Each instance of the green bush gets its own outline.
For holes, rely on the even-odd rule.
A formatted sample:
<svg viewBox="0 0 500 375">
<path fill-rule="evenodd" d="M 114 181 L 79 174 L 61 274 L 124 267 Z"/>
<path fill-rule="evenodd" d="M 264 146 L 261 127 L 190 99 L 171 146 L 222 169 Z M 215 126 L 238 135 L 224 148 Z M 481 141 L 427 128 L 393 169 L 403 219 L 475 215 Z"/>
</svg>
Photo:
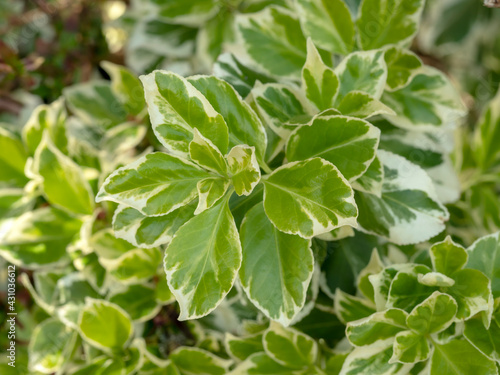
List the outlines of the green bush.
<svg viewBox="0 0 500 375">
<path fill-rule="evenodd" d="M 478 37 L 478 31 L 494 29 L 500 10 L 463 0 L 424 5 L 424 0 L 321 0 L 239 1 L 191 0 L 134 1 L 120 18 L 112 20 L 113 9 L 126 10 L 119 0 L 98 9 L 104 15 L 90 35 L 103 35 L 109 44 L 99 51 L 121 51 L 125 65 L 106 61 L 92 67 L 94 79 L 65 86 L 59 99 L 51 101 L 60 83 L 43 71 L 34 89 L 19 84 L 11 73 L 3 81 L 27 102 L 51 102 L 34 106 L 28 103 L 17 117 L 0 113 L 0 260 L 8 282 L 3 290 L 6 312 L 1 340 L 8 355 L 0 360 L 2 374 L 333 374 L 498 374 L 500 362 L 500 94 L 496 94 L 500 69 L 498 35 Z M 8 47 L 23 62 L 22 49 L 16 43 Z M 459 64 L 465 45 L 478 43 Z"/>
</svg>

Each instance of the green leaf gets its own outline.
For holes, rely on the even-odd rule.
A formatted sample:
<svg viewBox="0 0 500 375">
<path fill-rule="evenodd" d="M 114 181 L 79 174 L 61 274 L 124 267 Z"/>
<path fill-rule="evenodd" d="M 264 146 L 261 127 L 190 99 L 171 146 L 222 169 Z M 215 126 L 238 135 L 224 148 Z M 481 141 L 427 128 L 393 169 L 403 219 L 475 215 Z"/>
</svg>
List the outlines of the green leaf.
<svg viewBox="0 0 500 375">
<path fill-rule="evenodd" d="M 467 341 L 463 340 L 453 340 L 446 344 L 442 345 L 434 345 L 434 352 L 431 359 L 430 370 L 430 374 L 435 375 L 447 374 L 460 375 L 468 375 L 472 374 L 479 375 L 495 375 L 498 373 L 494 362 L 490 360 L 482 354 Z"/>
<path fill-rule="evenodd" d="M 305 304 L 306 292 L 312 276 L 314 260 L 309 241 L 296 235 L 292 235 L 281 232 L 274 227 L 267 217 L 261 203 L 248 211 L 242 224 L 240 231 L 243 253 L 243 261 L 239 274 L 242 286 L 249 298 L 266 316 L 287 326 L 300 311 Z"/>
<path fill-rule="evenodd" d="M 363 0 L 360 9 L 359 17 L 357 21 L 359 32 L 359 45 L 365 50 L 380 48 L 386 45 L 393 44 L 408 45 L 418 30 L 419 20 L 424 4 L 424 0 L 391 0 L 387 1 L 377 0 Z"/>
<path fill-rule="evenodd" d="M 357 280 L 357 287 L 361 294 L 370 300 L 370 301 L 375 302 L 375 294 L 374 287 L 370 281 L 369 276 L 377 274 L 384 269 L 384 265 L 381 260 L 379 255 L 377 249 L 373 249 L 368 263 L 365 268 L 360 271 Z"/>
<path fill-rule="evenodd" d="M 147 132 L 146 126 L 141 126 L 134 122 L 128 122 L 116 126 L 106 132 L 101 142 L 100 148 L 104 150 L 114 158 L 119 158 L 122 152 L 129 152 L 141 143 Z"/>
<path fill-rule="evenodd" d="M 229 53 L 224 53 L 219 56 L 213 67 L 213 74 L 217 77 L 229 83 L 243 98 L 247 96 L 257 81 L 263 83 L 274 82 L 274 79 L 271 78 L 244 65 L 233 55 Z"/>
<path fill-rule="evenodd" d="M 456 283 L 446 291 L 456 300 L 458 307 L 457 318 L 462 319 L 467 319 L 476 314 L 484 310 L 489 316 L 493 308 L 493 298 L 491 292 L 491 287 L 490 280 L 480 271 L 473 269 L 463 269 L 455 272 L 452 276 Z"/>
<path fill-rule="evenodd" d="M 495 298 L 500 297 L 500 275 L 498 271 L 500 268 L 500 231 L 494 234 L 480 238 L 467 249 L 468 257 L 467 268 L 472 268 L 480 271 L 490 279 L 492 292 Z"/>
<path fill-rule="evenodd" d="M 111 84 L 107 81 L 90 81 L 92 82 L 83 83 L 69 87 L 64 90 L 64 96 L 68 106 L 73 113 L 85 123 L 91 125 L 96 125 L 103 128 L 108 128 L 122 123 L 126 121 L 127 112 L 123 106 L 116 97 L 111 88 Z"/>
<path fill-rule="evenodd" d="M 418 281 L 419 283 L 427 286 L 448 287 L 452 286 L 456 283 L 453 279 L 441 273 L 437 272 L 429 272 L 425 274 L 418 274 Z"/>
<path fill-rule="evenodd" d="M 441 232 L 445 227 L 444 222 L 448 219 L 449 215 L 446 209 L 437 199 L 431 179 L 422 169 L 403 158 L 386 151 L 379 150 L 377 154 L 384 167 L 384 180 L 381 197 L 368 193 L 356 192 L 356 200 L 359 210 L 358 222 L 365 231 L 384 237 L 397 244 L 409 244 L 424 241 Z"/>
<path fill-rule="evenodd" d="M 226 191 L 230 185 L 230 181 L 225 178 L 215 177 L 211 177 L 202 180 L 198 182 L 197 186 L 198 196 L 199 196 L 198 205 L 194 213 L 196 215 L 210 208 L 225 195 Z"/>
<path fill-rule="evenodd" d="M 224 342 L 226 349 L 230 356 L 239 360 L 243 361 L 255 353 L 262 352 L 264 351 L 262 340 L 263 335 L 261 333 L 245 337 L 236 337 L 229 333 L 226 333 Z"/>
<path fill-rule="evenodd" d="M 292 131 L 297 126 L 293 124 L 296 121 L 303 122 L 304 119 L 309 120 L 316 111 L 300 91 L 290 86 L 279 84 L 270 83 L 263 85 L 256 85 L 252 90 L 251 95 L 255 102 L 256 109 L 265 124 L 274 132 L 282 138 L 286 139 Z"/>
<path fill-rule="evenodd" d="M 309 367 L 315 363 L 318 355 L 318 347 L 315 341 L 306 335 L 296 330 L 289 328 L 285 329 L 280 325 L 276 323 L 271 323 L 271 325 L 264 335 L 263 340 L 265 350 L 268 355 L 279 364 L 295 369 L 301 369 Z"/>
<path fill-rule="evenodd" d="M 230 290 L 233 284 L 241 264 L 242 252 L 239 237 L 235 223 L 228 206 L 227 196 L 211 208 L 192 218 L 178 230 L 166 250 L 164 262 L 169 287 L 179 303 L 181 310 L 179 320 L 193 319 L 203 316 L 214 310 Z"/>
<path fill-rule="evenodd" d="M 337 108 L 343 115 L 355 117 L 364 119 L 370 117 L 381 114 L 395 114 L 394 111 L 378 100 L 363 92 L 359 91 L 351 91 L 346 95 L 338 105 Z"/>
<path fill-rule="evenodd" d="M 426 65 L 419 70 L 419 74 L 415 75 L 409 84 L 402 88 L 392 92 L 385 92 L 382 98 L 383 102 L 395 111 L 396 116 L 385 116 L 393 124 L 404 129 L 413 130 L 434 130 L 453 126 L 455 121 L 465 114 L 465 108 L 456 89 L 452 85 L 447 77 L 441 72 Z"/>
<path fill-rule="evenodd" d="M 155 289 L 147 285 L 142 285 L 138 284 L 136 285 L 130 285 L 125 289 L 121 291 L 114 291 L 109 297 L 109 302 L 113 303 L 120 307 L 127 312 L 132 320 L 142 322 L 152 319 L 159 311 L 161 307 L 155 300 Z"/>
<path fill-rule="evenodd" d="M 163 3 L 157 3 L 160 7 L 158 10 L 161 17 L 174 24 L 178 23 L 183 25 L 198 26 L 218 12 L 218 3 L 213 0 L 173 0 Z"/>
<path fill-rule="evenodd" d="M 65 109 L 63 99 L 61 98 L 48 105 L 41 105 L 35 108 L 22 130 L 22 136 L 24 143 L 30 154 L 33 155 L 41 140 L 44 132 L 47 128 L 50 136 L 57 148 L 64 152 L 66 151 L 68 141 L 67 138 L 65 121 L 67 120 L 67 113 Z"/>
<path fill-rule="evenodd" d="M 335 98 L 339 87 L 339 82 L 338 78 L 333 70 L 324 64 L 318 51 L 310 38 L 307 41 L 307 59 L 302 71 L 302 87 L 306 96 L 320 111 L 328 109 L 333 107 Z"/>
<path fill-rule="evenodd" d="M 353 345 L 358 346 L 364 346 L 369 345 L 391 338 L 398 333 L 407 329 L 406 321 L 407 315 L 405 311 L 398 309 L 389 309 L 385 311 L 375 313 L 368 317 L 360 320 L 347 323 L 346 336 Z"/>
<path fill-rule="evenodd" d="M 126 240 L 136 247 L 150 248 L 169 243 L 177 230 L 194 215 L 195 205 L 192 203 L 179 208 L 166 215 L 151 217 L 146 216 L 133 208 L 120 205 L 113 215 L 113 230 L 116 237 Z"/>
<path fill-rule="evenodd" d="M 50 139 L 48 133 L 45 134 L 35 153 L 34 160 L 34 170 L 43 180 L 42 184 L 44 192 L 49 202 L 56 206 L 69 211 L 73 213 L 89 215 L 93 213 L 94 205 L 94 196 L 91 188 L 84 176 L 82 169 L 78 165 L 56 148 Z"/>
<path fill-rule="evenodd" d="M 226 152 L 228 145 L 228 133 L 227 126 L 222 115 L 215 110 L 205 96 L 196 89 L 189 81 L 174 73 L 165 71 L 156 71 L 148 75 L 140 77 L 144 87 L 146 100 L 148 106 L 151 123 L 156 136 L 162 145 L 172 152 L 183 156 L 187 156 L 189 144 L 193 138 L 194 128 L 197 128 L 202 135 L 211 140 L 222 153 Z"/>
<path fill-rule="evenodd" d="M 29 368 L 33 371 L 49 374 L 56 372 L 61 369 L 64 363 L 67 362 L 72 353 L 77 337 L 77 333 L 66 325 L 55 319 L 47 319 L 38 325 L 33 331 L 28 349 L 29 361 Z"/>
<path fill-rule="evenodd" d="M 197 195 L 197 183 L 212 175 L 187 160 L 165 153 L 158 152 L 146 155 L 127 165 L 115 171 L 105 180 L 96 198 L 97 202 L 108 200 L 132 207 L 146 215 L 151 216 L 165 215 L 191 202 Z"/>
<path fill-rule="evenodd" d="M 190 159 L 203 168 L 220 175 L 225 176 L 227 173 L 227 165 L 225 160 L 219 149 L 208 139 L 206 138 L 195 128 L 193 139 L 189 145 L 189 153 Z"/>
<path fill-rule="evenodd" d="M 237 194 L 246 196 L 250 195 L 255 187 L 259 182 L 261 177 L 260 168 L 256 156 L 254 147 L 244 146 L 236 146 L 231 149 L 227 156 L 227 161 L 232 183 Z"/>
<path fill-rule="evenodd" d="M 292 76 L 298 77 L 306 59 L 306 40 L 302 32 L 301 26 L 294 13 L 284 8 L 271 6 L 266 8 L 260 12 L 236 16 L 236 26 L 240 34 L 242 46 L 254 64 L 258 66 L 268 73 L 272 75 L 287 77 Z"/>
<path fill-rule="evenodd" d="M 387 88 L 391 90 L 396 90 L 405 87 L 412 79 L 422 66 L 422 62 L 418 56 L 408 50 L 396 47 L 393 47 L 386 50 L 384 57 L 388 69 L 387 84 Z"/>
<path fill-rule="evenodd" d="M 430 255 L 433 267 L 438 272 L 450 276 L 457 271 L 462 269 L 467 264 L 468 258 L 468 252 L 461 246 L 453 242 L 450 236 L 447 236 L 444 241 L 434 244 L 430 249 Z"/>
<path fill-rule="evenodd" d="M 389 362 L 393 354 L 393 347 L 392 342 L 384 345 L 375 345 L 364 347 L 355 348 L 346 358 L 341 370 L 340 375 L 394 375 L 409 374 L 410 369 L 414 366 L 410 364 L 394 363 Z"/>
<path fill-rule="evenodd" d="M 124 67 L 104 60 L 101 64 L 102 67 L 111 78 L 111 88 L 116 97 L 123 105 L 127 112 L 135 116 L 139 115 L 145 110 L 146 106 L 143 89 L 140 80 L 131 71 Z"/>
<path fill-rule="evenodd" d="M 350 295 L 337 288 L 335 294 L 334 300 L 334 304 L 335 312 L 339 319 L 345 324 L 360 319 L 365 318 L 371 315 L 376 312 L 375 307 L 371 301 L 361 298 Z"/>
<path fill-rule="evenodd" d="M 422 302 L 436 290 L 436 287 L 431 287 L 419 283 L 419 276 L 427 273 L 430 271 L 426 266 L 420 265 L 416 265 L 406 270 L 398 272 L 392 281 L 391 284 L 388 297 L 387 306 L 403 309 L 409 312 L 413 309 L 413 307 Z"/>
<path fill-rule="evenodd" d="M 124 349 L 127 345 L 133 333 L 133 328 L 131 320 L 127 313 L 121 308 L 115 304 L 106 301 L 89 298 L 85 306 L 80 314 L 78 325 L 82 338 L 95 347 L 103 351 L 118 352 Z"/>
<path fill-rule="evenodd" d="M 331 53 L 346 55 L 353 49 L 355 31 L 353 22 L 348 8 L 343 0 L 332 0 L 328 1 L 320 0 L 296 0 L 296 5 L 302 27 L 306 36 L 310 37 L 318 47 L 326 50 Z"/>
<path fill-rule="evenodd" d="M 489 103 L 482 114 L 475 132 L 474 145 L 474 155 L 480 167 L 483 171 L 495 166 L 498 166 L 500 161 L 500 153 L 497 146 L 500 141 L 500 113 L 499 109 L 500 105 L 500 89 L 497 94 Z"/>
<path fill-rule="evenodd" d="M 433 294 L 420 304 L 416 306 L 410 313 L 407 318 L 408 327 L 414 331 L 422 335 L 440 332 L 444 330 L 452 324 L 457 312 L 457 303 L 451 296 L 438 292 L 434 292 Z"/>
<path fill-rule="evenodd" d="M 364 52 L 355 52 L 350 54 L 334 69 L 340 81 L 340 89 L 337 98 L 337 103 L 340 103 L 343 98 L 351 91 L 360 91 L 368 94 L 376 99 L 380 98 L 386 85 L 387 73 L 387 67 L 385 63 L 383 51 L 368 51 Z"/>
<path fill-rule="evenodd" d="M 394 344 L 394 350 L 393 355 L 389 362 L 413 363 L 426 360 L 430 355 L 430 348 L 426 337 L 411 331 L 403 331 L 396 334 Z"/>
<path fill-rule="evenodd" d="M 0 167 L 2 172 L 0 176 L 0 184 L 10 186 L 16 186 L 23 187 L 28 180 L 24 173 L 25 166 L 28 156 L 20 139 L 17 138 L 13 133 L 2 127 L 0 127 Z"/>
<path fill-rule="evenodd" d="M 500 319 L 498 311 L 488 330 L 480 319 L 475 318 L 466 321 L 464 333 L 465 338 L 480 351 L 489 358 L 498 362 L 500 361 Z"/>
<path fill-rule="evenodd" d="M 12 221 L 7 229 L 7 232 L 0 237 L 0 254 L 10 262 L 29 269 L 64 263 L 68 261 L 66 254 L 66 248 L 73 238 L 79 231 L 82 225 L 82 221 L 76 218 L 70 216 L 64 212 L 52 207 L 44 207 L 25 213 Z"/>
<path fill-rule="evenodd" d="M 289 163 L 273 171 L 264 181 L 264 207 L 267 215 L 271 221 L 280 231 L 291 234 L 298 234 L 306 239 L 345 225 L 356 226 L 357 209 L 353 196 L 353 192 L 348 183 L 335 166 L 321 158 L 314 158 L 303 161 Z"/>
<path fill-rule="evenodd" d="M 331 116 L 325 117 L 321 116 L 314 119 L 310 126 L 302 126 L 292 133 L 286 147 L 286 156 L 288 161 L 298 161 L 316 157 L 320 157 L 330 162 L 337 167 L 344 177 L 349 180 L 354 180 L 366 171 L 374 158 L 380 135 L 380 130 L 364 120 L 341 116 Z"/>
<path fill-rule="evenodd" d="M 181 347 L 173 351 L 169 356 L 170 359 L 180 371 L 182 374 L 191 375 L 199 374 L 202 375 L 223 375 L 227 373 L 232 361 L 220 358 L 202 349 L 190 347 Z"/>
</svg>

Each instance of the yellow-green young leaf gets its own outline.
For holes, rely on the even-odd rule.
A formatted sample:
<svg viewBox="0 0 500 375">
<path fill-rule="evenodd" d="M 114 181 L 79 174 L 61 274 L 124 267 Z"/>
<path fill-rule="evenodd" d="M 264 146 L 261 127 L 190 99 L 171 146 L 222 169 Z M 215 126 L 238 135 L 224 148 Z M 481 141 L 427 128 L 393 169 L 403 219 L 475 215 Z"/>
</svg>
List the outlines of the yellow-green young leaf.
<svg viewBox="0 0 500 375">
<path fill-rule="evenodd" d="M 108 200 L 130 206 L 149 216 L 165 215 L 191 202 L 197 195 L 197 186 L 198 182 L 212 175 L 189 161 L 166 153 L 156 152 L 142 157 L 126 166 L 115 171 L 105 180 L 96 198 L 97 202 Z"/>
<path fill-rule="evenodd" d="M 0 167 L 1 171 L 0 176 L 0 185 L 23 187 L 28 181 L 28 178 L 25 176 L 24 171 L 25 166 L 28 156 L 20 139 L 15 134 L 0 126 Z"/>
<path fill-rule="evenodd" d="M 243 361 L 255 353 L 262 352 L 264 351 L 262 339 L 264 334 L 260 333 L 249 336 L 243 337 L 236 337 L 229 333 L 226 333 L 224 342 L 227 351 L 232 358 Z"/>
<path fill-rule="evenodd" d="M 384 269 L 384 265 L 381 260 L 376 247 L 372 251 L 369 261 L 365 268 L 360 271 L 357 280 L 357 287 L 363 296 L 369 299 L 370 301 L 375 302 L 375 294 L 374 287 L 370 281 L 369 277 L 380 272 Z"/>
<path fill-rule="evenodd" d="M 81 312 L 79 317 L 78 326 L 80 333 L 83 339 L 93 346 L 101 350 L 114 353 L 119 352 L 125 349 L 133 333 L 133 326 L 129 315 L 121 308 L 117 305 L 107 301 L 88 298 L 85 306 Z"/>
<path fill-rule="evenodd" d="M 337 288 L 335 294 L 334 300 L 334 304 L 335 312 L 341 322 L 345 324 L 360 319 L 365 318 L 371 315 L 376 312 L 374 304 L 369 300 L 353 296 L 348 294 Z"/>
<path fill-rule="evenodd" d="M 391 363 L 389 362 L 393 354 L 393 347 L 392 342 L 382 344 L 356 348 L 348 354 L 343 365 L 339 375 L 372 375 L 376 374 L 393 375 L 405 375 L 410 374 L 413 364 Z"/>
<path fill-rule="evenodd" d="M 359 211 L 358 222 L 364 231 L 381 236 L 397 244 L 403 245 L 424 241 L 440 233 L 445 227 L 444 222 L 448 219 L 449 214 L 445 207 L 437 200 L 436 194 L 431 180 L 424 170 L 401 157 L 386 151 L 378 150 L 377 155 L 384 167 L 384 179 L 381 197 L 371 193 L 356 191 L 356 201 Z"/>
<path fill-rule="evenodd" d="M 64 96 L 68 106 L 73 113 L 85 123 L 91 125 L 98 125 L 99 127 L 108 128 L 126 122 L 127 112 L 123 106 L 112 91 L 110 82 L 106 81 L 93 81 L 68 87 L 64 91 Z"/>
<path fill-rule="evenodd" d="M 352 190 L 347 181 L 334 165 L 321 158 L 314 158 L 303 161 L 289 163 L 273 171 L 264 181 L 264 207 L 267 215 L 271 221 L 280 231 L 291 234 L 298 234 L 302 237 L 309 238 L 332 230 L 345 225 L 356 226 L 357 209 Z"/>
<path fill-rule="evenodd" d="M 455 339 L 443 345 L 434 344 L 434 351 L 431 358 L 430 371 L 431 375 L 451 374 L 456 375 L 497 375 L 498 373 L 495 362 L 489 359 L 480 352 L 465 339 Z"/>
<path fill-rule="evenodd" d="M 365 172 L 374 159 L 380 136 L 380 130 L 364 120 L 342 116 L 324 116 L 314 118 L 310 126 L 302 126 L 292 133 L 286 147 L 286 156 L 288 161 L 298 161 L 310 158 L 320 157 L 334 164 L 347 180 L 354 180 Z"/>
<path fill-rule="evenodd" d="M 39 324 L 33 331 L 28 349 L 29 362 L 28 366 L 31 371 L 49 374 L 56 372 L 61 369 L 64 363 L 68 361 L 74 349 L 78 333 L 55 318 L 50 318 Z"/>
<path fill-rule="evenodd" d="M 232 361 L 220 358 L 209 352 L 198 348 L 188 347 L 181 347 L 173 351 L 169 356 L 169 358 L 182 374 L 197 375 L 222 375 L 227 374 Z"/>
<path fill-rule="evenodd" d="M 474 269 L 462 269 L 454 273 L 452 277 L 455 281 L 454 285 L 448 288 L 445 292 L 452 296 L 456 301 L 458 305 L 457 318 L 462 319 L 467 319 L 480 312 L 485 312 L 485 319 L 488 326 L 493 308 L 493 297 L 491 293 L 491 281 L 481 272 Z"/>
<path fill-rule="evenodd" d="M 267 142 L 267 136 L 263 125 L 255 112 L 250 107 L 240 96 L 230 84 L 218 78 L 211 76 L 195 76 L 188 79 L 189 82 L 204 95 L 216 111 L 222 115 L 227 125 L 229 133 L 229 147 L 233 147 L 242 144 L 244 144 L 255 147 L 257 159 L 261 163 L 264 159 Z M 227 153 L 227 149 L 220 149 L 223 154 Z"/>
<path fill-rule="evenodd" d="M 496 361 L 500 361 L 500 312 L 497 307 L 497 310 L 493 317 L 493 319 L 489 328 L 485 327 L 481 319 L 475 318 L 466 321 L 465 323 L 464 336 L 480 351 L 489 358 Z"/>
<path fill-rule="evenodd" d="M 144 92 L 140 80 L 128 69 L 122 66 L 106 61 L 101 62 L 102 67 L 111 78 L 111 88 L 114 94 L 123 105 L 127 112 L 136 116 L 140 114 L 146 109 L 146 105 L 144 97 Z"/>
<path fill-rule="evenodd" d="M 418 71 L 423 64 L 419 57 L 411 51 L 397 47 L 393 47 L 386 50 L 384 57 L 388 68 L 387 85 L 386 89 L 393 90 L 399 89 L 407 85 Z"/>
<path fill-rule="evenodd" d="M 114 291 L 107 297 L 109 301 L 117 305 L 127 312 L 133 321 L 144 322 L 150 320 L 158 313 L 161 307 L 156 301 L 155 296 L 155 289 L 148 285 L 135 284 L 127 286 L 126 289 Z"/>
<path fill-rule="evenodd" d="M 162 145 L 172 152 L 186 157 L 189 151 L 189 144 L 193 138 L 193 129 L 197 128 L 202 135 L 211 140 L 222 153 L 226 152 L 228 145 L 228 129 L 223 117 L 215 110 L 207 99 L 188 81 L 175 73 L 164 71 L 155 71 L 140 78 L 144 87 L 151 123 L 156 136 Z"/>
<path fill-rule="evenodd" d="M 68 262 L 66 251 L 68 245 L 79 231 L 82 225 L 82 221 L 69 215 L 64 212 L 52 207 L 43 207 L 33 211 L 27 212 L 10 222 L 5 234 L 0 237 L 0 254 L 10 262 L 17 265 L 30 269 L 44 267 L 51 265 L 63 264 Z"/>
<path fill-rule="evenodd" d="M 353 22 L 348 8 L 343 0 L 296 0 L 295 2 L 300 20 L 304 33 L 312 39 L 317 46 L 331 53 L 346 55 L 353 49 L 355 31 Z"/>
<path fill-rule="evenodd" d="M 393 363 L 395 362 L 408 363 L 412 363 L 424 361 L 430 357 L 430 348 L 426 337 L 411 331 L 403 331 L 396 334 L 393 349 L 393 355 L 389 362 Z"/>
<path fill-rule="evenodd" d="M 74 162 L 55 147 L 49 137 L 49 133 L 46 132 L 35 153 L 34 160 L 34 170 L 43 180 L 42 186 L 45 195 L 50 203 L 73 213 L 89 215 L 93 213 L 94 205 L 94 196 L 91 188 L 84 176 L 81 168 Z"/>
<path fill-rule="evenodd" d="M 286 139 L 292 131 L 296 128 L 296 124 L 302 124 L 310 120 L 313 114 L 317 112 L 300 91 L 290 86 L 281 84 L 269 83 L 270 84 L 257 85 L 252 89 L 251 96 L 255 100 L 256 109 L 265 124 L 270 127 L 273 131 L 282 138 Z"/>
<path fill-rule="evenodd" d="M 493 295 L 495 298 L 500 297 L 500 273 L 497 271 L 500 270 L 500 232 L 487 236 L 481 238 L 475 242 L 467 249 L 468 256 L 467 268 L 472 268 L 483 272 L 491 281 L 491 286 Z"/>
<path fill-rule="evenodd" d="M 359 43 L 362 49 L 366 50 L 379 48 L 388 45 L 393 44 L 408 45 L 412 38 L 417 33 L 421 13 L 424 5 L 424 0 L 364 0 L 361 5 L 357 24 L 359 32 L 358 37 Z"/>
<path fill-rule="evenodd" d="M 296 374 L 291 368 L 282 365 L 278 363 L 271 358 L 264 352 L 259 352 L 251 355 L 247 358 L 234 369 L 230 374 L 233 375 L 261 374 L 285 375 Z"/>
<path fill-rule="evenodd" d="M 228 206 L 228 197 L 222 199 L 214 206 L 191 219 L 178 230 L 166 250 L 164 262 L 168 283 L 172 292 L 179 303 L 181 309 L 179 319 L 182 320 L 198 318 L 206 315 L 215 309 L 231 289 L 241 264 L 242 256 L 241 244 L 235 223 Z"/>
<path fill-rule="evenodd" d="M 452 324 L 457 312 L 457 303 L 451 296 L 436 291 L 424 301 L 415 307 L 410 313 L 407 318 L 408 327 L 419 334 L 423 335 L 440 332 L 446 329 Z"/>
<path fill-rule="evenodd" d="M 498 166 L 500 161 L 500 152 L 498 149 L 498 145 L 500 142 L 500 90 L 488 105 L 484 111 L 475 132 L 474 147 L 474 151 L 476 159 L 482 170 L 486 170 L 491 167 Z"/>
<path fill-rule="evenodd" d="M 353 345 L 358 346 L 364 346 L 373 344 L 377 342 L 385 340 L 394 336 L 399 332 L 407 330 L 406 319 L 408 314 L 404 311 L 399 309 L 389 309 L 382 312 L 378 312 L 366 318 L 356 321 L 347 323 L 346 336 Z"/>
<path fill-rule="evenodd" d="M 139 125 L 135 122 L 127 122 L 116 126 L 106 132 L 101 142 L 101 149 L 105 150 L 109 154 L 111 154 L 113 158 L 119 157 L 121 153 L 128 153 L 142 141 L 147 132 L 147 128 L 145 126 Z"/>
<path fill-rule="evenodd" d="M 233 147 L 227 156 L 227 161 L 232 183 L 237 194 L 241 196 L 242 195 L 248 196 L 259 182 L 261 177 L 260 168 L 255 153 L 255 148 L 244 145 L 242 146 L 237 146 Z"/>
<path fill-rule="evenodd" d="M 223 155 L 211 141 L 204 137 L 195 127 L 193 140 L 189 143 L 189 153 L 190 159 L 203 168 L 220 175 L 225 176 L 227 173 L 227 165 Z"/>
<path fill-rule="evenodd" d="M 30 117 L 24 126 L 22 132 L 22 138 L 30 154 L 34 154 L 35 151 L 42 138 L 44 131 L 48 129 L 50 136 L 57 148 L 64 152 L 66 151 L 67 143 L 66 126 L 65 122 L 67 118 L 67 113 L 65 108 L 63 99 L 61 98 L 48 105 L 40 105 L 33 111 Z"/>
<path fill-rule="evenodd" d="M 383 92 L 386 84 L 387 72 L 387 67 L 384 58 L 384 53 L 380 50 L 374 50 L 376 51 L 356 52 L 350 54 L 334 69 L 340 81 L 340 89 L 336 101 L 338 104 L 350 91 L 360 91 L 369 94 L 375 99 L 379 99 Z"/>
<path fill-rule="evenodd" d="M 157 270 L 161 263 L 161 253 L 156 247 L 151 249 L 134 249 L 128 251 L 113 261 L 104 263 L 102 264 L 109 272 L 112 276 L 123 283 L 137 283 L 148 279 L 156 275 Z"/>
<path fill-rule="evenodd" d="M 391 115 L 395 114 L 394 111 L 378 100 L 373 98 L 369 94 L 359 91 L 351 91 L 346 95 L 338 105 L 337 108 L 343 115 L 355 117 L 364 119 L 370 117 L 381 114 L 387 114 Z"/>
<path fill-rule="evenodd" d="M 458 92 L 453 86 L 449 80 L 443 73 L 432 67 L 426 66 L 420 69 L 407 86 L 392 92 L 385 92 L 382 98 L 384 103 L 394 110 L 397 116 L 384 116 L 393 124 L 404 129 L 415 130 L 435 130 L 441 128 L 446 128 L 453 127 L 458 119 L 466 113 L 464 105 L 461 100 Z"/>
<path fill-rule="evenodd" d="M 223 197 L 231 182 L 228 179 L 219 177 L 211 177 L 202 180 L 198 182 L 197 186 L 198 196 L 199 196 L 198 205 L 194 213 L 196 215 L 210 208 L 218 201 Z"/>
<path fill-rule="evenodd" d="M 384 168 L 381 162 L 379 157 L 376 156 L 364 174 L 358 178 L 352 183 L 352 187 L 356 190 L 367 193 L 372 194 L 380 198 L 382 194 L 383 183 L 384 179 Z"/>
<path fill-rule="evenodd" d="M 405 270 L 401 270 L 396 274 L 391 283 L 388 295 L 387 306 L 397 308 L 403 309 L 409 312 L 413 309 L 413 307 L 422 302 L 435 291 L 437 290 L 437 287 L 431 287 L 419 283 L 419 276 L 430 272 L 430 270 L 427 266 L 421 265 L 416 265 L 408 264 Z"/>
<path fill-rule="evenodd" d="M 290 77 L 298 77 L 306 59 L 306 40 L 302 32 L 301 26 L 294 13 L 284 8 L 271 6 L 257 13 L 253 13 L 245 15 L 238 15 L 236 18 L 236 26 L 239 32 L 243 49 L 255 65 L 272 75 Z"/>
<path fill-rule="evenodd" d="M 240 229 L 243 254 L 243 261 L 239 274 L 242 286 L 251 301 L 269 318 L 287 326 L 300 311 L 304 305 L 306 297 L 306 292 L 312 276 L 314 260 L 309 241 L 296 235 L 292 235 L 281 232 L 271 223 L 264 212 L 263 205 L 260 203 L 247 212 Z"/>
<path fill-rule="evenodd" d="M 307 368 L 311 366 L 315 363 L 318 356 L 318 347 L 316 342 L 310 337 L 292 328 L 283 328 L 279 323 L 271 323 L 271 325 L 264 335 L 263 340 L 264 348 L 269 357 L 281 365 L 297 370 Z"/>
<path fill-rule="evenodd" d="M 113 225 L 114 235 L 129 242 L 136 247 L 146 248 L 150 248 L 169 243 L 177 230 L 182 225 L 193 216 L 196 205 L 192 203 L 179 208 L 166 215 L 151 217 L 146 216 L 133 208 L 120 205 L 115 212 L 113 218 Z"/>
<path fill-rule="evenodd" d="M 447 236 L 444 241 L 434 244 L 430 249 L 430 256 L 434 270 L 448 276 L 450 276 L 457 271 L 463 268 L 467 264 L 468 258 L 468 252 L 461 246 L 453 242 L 450 236 Z"/>
<path fill-rule="evenodd" d="M 314 44 L 310 38 L 307 39 L 307 59 L 302 71 L 302 87 L 306 96 L 320 111 L 328 109 L 333 107 L 335 98 L 339 87 L 339 82 L 338 78 L 333 70 L 324 64 L 320 55 Z"/>
<path fill-rule="evenodd" d="M 453 286 L 455 282 L 453 279 L 441 273 L 437 272 L 429 272 L 425 274 L 418 274 L 418 283 L 428 286 L 447 287 Z"/>
</svg>

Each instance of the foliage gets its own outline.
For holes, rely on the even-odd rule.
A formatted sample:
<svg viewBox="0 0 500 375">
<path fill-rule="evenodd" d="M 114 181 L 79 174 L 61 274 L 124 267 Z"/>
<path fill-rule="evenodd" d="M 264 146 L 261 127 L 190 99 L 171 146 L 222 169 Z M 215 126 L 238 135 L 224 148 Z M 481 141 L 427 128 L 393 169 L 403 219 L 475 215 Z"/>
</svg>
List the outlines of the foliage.
<svg viewBox="0 0 500 375">
<path fill-rule="evenodd" d="M 6 118 L 0 127 L 0 253 L 4 263 L 16 265 L 19 291 L 16 302 L 6 306 L 19 313 L 17 367 L 0 362 L 1 373 L 118 374 L 497 374 L 500 363 L 500 111 L 500 93 L 479 99 L 469 115 L 461 89 L 471 91 L 463 74 L 450 77 L 416 52 L 438 48 L 442 38 L 456 38 L 454 25 L 427 26 L 417 37 L 421 17 L 425 26 L 440 7 L 424 8 L 424 1 L 336 0 L 255 1 L 175 1 L 165 2 L 134 1 L 122 17 L 106 25 L 105 30 L 126 30 L 125 66 L 106 61 L 99 65 L 104 77 L 66 86 L 60 99 L 34 108 L 27 120 Z M 442 36 L 421 43 L 427 34 Z M 492 23 L 498 14 L 486 10 Z"/>
</svg>

